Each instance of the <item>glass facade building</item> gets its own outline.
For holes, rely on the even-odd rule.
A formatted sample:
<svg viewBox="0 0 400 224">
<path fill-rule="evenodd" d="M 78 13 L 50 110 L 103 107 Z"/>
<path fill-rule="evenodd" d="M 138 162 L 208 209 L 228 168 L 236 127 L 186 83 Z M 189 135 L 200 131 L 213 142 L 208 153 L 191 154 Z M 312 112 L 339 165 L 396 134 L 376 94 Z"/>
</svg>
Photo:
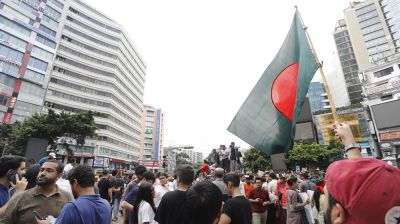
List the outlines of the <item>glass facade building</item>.
<svg viewBox="0 0 400 224">
<path fill-rule="evenodd" d="M 377 61 L 390 55 L 391 51 L 388 39 L 387 39 L 385 30 L 384 29 L 385 23 L 379 16 L 378 10 L 381 11 L 381 7 L 373 1 L 365 1 L 354 6 L 358 21 L 359 25 L 360 25 L 363 37 L 369 56 L 373 61 Z"/>
<path fill-rule="evenodd" d="M 317 111 L 318 111 L 330 108 L 326 93 L 323 84 L 319 82 L 311 82 L 309 87 L 308 94 L 309 99 L 312 113 L 314 113 Z"/>
<path fill-rule="evenodd" d="M 359 71 L 356 58 L 353 49 L 352 45 L 347 28 L 346 22 L 343 20 L 339 20 L 335 28 L 334 35 L 335 44 L 337 49 L 338 55 L 342 70 L 344 75 L 349 96 L 351 104 L 360 103 L 362 100 L 362 87 L 358 77 L 358 71 Z"/>
<path fill-rule="evenodd" d="M 3 123 L 12 123 L 16 121 L 21 121 L 30 116 L 34 113 L 42 110 L 46 90 L 50 72 L 55 55 L 57 41 L 60 35 L 61 25 L 60 27 L 61 15 L 64 8 L 64 4 L 57 0 L 50 1 L 30 0 L 6 0 L 0 2 L 0 104 L 0 117 Z"/>
<path fill-rule="evenodd" d="M 396 52 L 400 52 L 400 1 L 398 0 L 381 0 L 380 3 L 383 11 L 393 40 L 396 48 Z"/>
</svg>

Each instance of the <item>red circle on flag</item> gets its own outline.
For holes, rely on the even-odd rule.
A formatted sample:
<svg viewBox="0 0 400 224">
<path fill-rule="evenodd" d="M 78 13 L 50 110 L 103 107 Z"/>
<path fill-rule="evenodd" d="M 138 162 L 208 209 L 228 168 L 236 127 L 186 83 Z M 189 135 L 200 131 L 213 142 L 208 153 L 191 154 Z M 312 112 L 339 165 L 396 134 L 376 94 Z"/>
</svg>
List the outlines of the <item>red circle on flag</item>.
<svg viewBox="0 0 400 224">
<path fill-rule="evenodd" d="M 281 113 L 288 119 L 291 121 L 293 120 L 294 110 L 296 101 L 297 91 L 297 83 L 298 77 L 299 63 L 297 62 L 290 65 L 283 70 L 276 78 L 272 86 L 271 95 L 272 101 L 277 110 Z"/>
</svg>

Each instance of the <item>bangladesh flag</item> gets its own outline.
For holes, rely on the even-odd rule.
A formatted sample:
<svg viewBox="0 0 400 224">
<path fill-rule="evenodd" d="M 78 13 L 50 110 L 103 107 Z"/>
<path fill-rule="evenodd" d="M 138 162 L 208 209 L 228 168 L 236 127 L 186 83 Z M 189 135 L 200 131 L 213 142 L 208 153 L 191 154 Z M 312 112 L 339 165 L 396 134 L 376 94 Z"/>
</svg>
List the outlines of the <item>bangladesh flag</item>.
<svg viewBox="0 0 400 224">
<path fill-rule="evenodd" d="M 296 121 L 300 112 L 311 81 L 315 73 L 318 68 L 318 64 L 313 54 L 297 11 L 296 12 L 289 31 L 283 44 L 278 53 L 263 74 L 239 110 L 228 128 L 228 130 L 249 144 L 258 149 L 263 151 L 269 155 L 287 152 L 293 145 L 295 133 Z"/>
</svg>

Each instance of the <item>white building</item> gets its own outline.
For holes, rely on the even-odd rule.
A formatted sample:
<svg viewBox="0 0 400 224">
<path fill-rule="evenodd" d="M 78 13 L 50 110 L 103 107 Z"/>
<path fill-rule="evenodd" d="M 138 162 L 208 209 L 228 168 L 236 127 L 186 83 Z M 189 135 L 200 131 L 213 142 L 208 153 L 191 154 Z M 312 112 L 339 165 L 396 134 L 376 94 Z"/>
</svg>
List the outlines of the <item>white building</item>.
<svg viewBox="0 0 400 224">
<path fill-rule="evenodd" d="M 139 164 L 146 166 L 146 168 L 153 170 L 157 169 L 158 171 L 162 166 L 163 154 L 164 123 L 164 114 L 161 109 L 157 109 L 149 105 L 145 105 L 142 120 L 142 129 L 140 153 Z"/>
<path fill-rule="evenodd" d="M 360 75 L 362 79 L 365 98 L 364 104 L 368 107 L 371 115 L 370 128 L 375 135 L 379 143 L 384 158 L 393 158 L 391 163 L 396 163 L 396 155 L 397 157 L 397 164 L 400 165 L 399 161 L 400 149 L 400 68 L 400 55 L 389 58 L 389 62 L 379 64 L 366 70 Z"/>
<path fill-rule="evenodd" d="M 62 24 L 61 39 L 58 46 L 46 97 L 45 106 L 59 111 L 78 112 L 91 110 L 99 113 L 94 119 L 99 130 L 97 132 L 95 149 L 91 158 L 85 157 L 84 161 L 100 168 L 121 169 L 129 168 L 132 161 L 137 161 L 139 157 L 141 130 L 141 125 L 143 110 L 143 93 L 144 89 L 146 65 L 125 30 L 116 22 L 94 8 L 78 0 L 69 0 L 64 2 L 64 11 L 60 20 Z"/>
</svg>

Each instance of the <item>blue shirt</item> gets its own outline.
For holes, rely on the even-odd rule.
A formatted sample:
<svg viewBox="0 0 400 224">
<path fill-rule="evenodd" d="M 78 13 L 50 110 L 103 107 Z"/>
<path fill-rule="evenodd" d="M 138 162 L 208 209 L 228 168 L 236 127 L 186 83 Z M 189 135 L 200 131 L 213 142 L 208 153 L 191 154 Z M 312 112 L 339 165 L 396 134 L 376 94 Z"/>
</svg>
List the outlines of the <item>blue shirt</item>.
<svg viewBox="0 0 400 224">
<path fill-rule="evenodd" d="M 124 200 L 132 205 L 134 205 L 134 204 L 136 200 L 137 194 L 139 190 L 139 185 L 136 185 L 132 186 L 132 187 L 129 192 L 128 191 L 124 199 Z"/>
<path fill-rule="evenodd" d="M 0 185 L 0 208 L 4 206 L 9 200 L 15 191 L 14 189 L 10 189 L 1 184 Z"/>
<path fill-rule="evenodd" d="M 56 224 L 64 224 L 68 223 L 79 224 L 109 224 L 111 220 L 111 207 L 109 203 L 105 199 L 101 199 L 99 195 L 83 195 L 79 197 L 74 201 L 70 201 L 65 205 L 56 221 Z"/>
<path fill-rule="evenodd" d="M 137 184 L 135 184 L 131 186 L 129 192 L 126 193 L 124 200 L 132 205 L 134 205 L 134 204 L 136 200 L 139 189 L 139 185 Z M 129 224 L 132 224 L 133 222 L 132 215 L 131 211 L 128 211 L 128 218 Z"/>
</svg>

